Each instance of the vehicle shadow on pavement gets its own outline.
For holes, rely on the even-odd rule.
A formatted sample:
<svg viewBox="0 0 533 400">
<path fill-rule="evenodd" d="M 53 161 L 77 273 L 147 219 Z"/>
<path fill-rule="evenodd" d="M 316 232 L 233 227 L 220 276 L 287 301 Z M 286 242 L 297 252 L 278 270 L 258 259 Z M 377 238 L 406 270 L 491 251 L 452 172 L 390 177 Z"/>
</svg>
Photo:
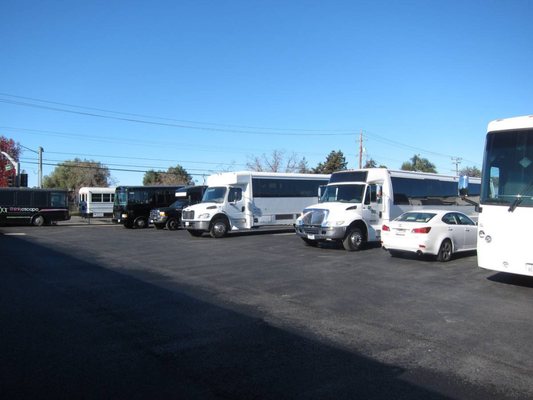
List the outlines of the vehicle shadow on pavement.
<svg viewBox="0 0 533 400">
<path fill-rule="evenodd" d="M 533 288 L 533 277 L 500 272 L 495 274 L 486 278 L 490 281 L 511 285 L 524 287 L 529 288 Z"/>
<path fill-rule="evenodd" d="M 383 364 L 368 358 L 274 326 L 258 318 L 197 299 L 176 290 L 167 290 L 146 282 L 64 254 L 36 244 L 23 238 L 0 236 L 1 265 L 0 270 L 0 319 L 2 323 L 0 385 L 4 398 L 38 398 L 193 399 L 354 399 L 443 399 L 447 397 L 402 379 L 403 369 Z M 438 376 L 430 381 L 439 382 Z"/>
</svg>

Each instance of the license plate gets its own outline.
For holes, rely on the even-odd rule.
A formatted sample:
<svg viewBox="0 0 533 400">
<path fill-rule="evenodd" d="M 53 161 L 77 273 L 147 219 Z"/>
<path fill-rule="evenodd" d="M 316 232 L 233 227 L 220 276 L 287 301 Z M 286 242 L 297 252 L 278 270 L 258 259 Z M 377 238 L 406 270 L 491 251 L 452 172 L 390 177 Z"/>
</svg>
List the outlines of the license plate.
<svg viewBox="0 0 533 400">
<path fill-rule="evenodd" d="M 309 240 L 315 240 L 315 235 L 311 234 L 308 234 L 307 237 Z"/>
</svg>

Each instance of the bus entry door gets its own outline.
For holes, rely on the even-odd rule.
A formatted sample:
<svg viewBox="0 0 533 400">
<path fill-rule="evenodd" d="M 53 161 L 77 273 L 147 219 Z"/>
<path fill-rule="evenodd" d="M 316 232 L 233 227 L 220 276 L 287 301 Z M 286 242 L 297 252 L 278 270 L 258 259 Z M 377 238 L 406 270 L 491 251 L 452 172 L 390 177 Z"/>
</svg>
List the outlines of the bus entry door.
<svg viewBox="0 0 533 400">
<path fill-rule="evenodd" d="M 242 188 L 236 187 L 230 187 L 228 195 L 228 202 L 226 212 L 230 220 L 231 226 L 238 229 L 242 229 L 246 228 L 245 204 L 242 193 Z"/>
</svg>

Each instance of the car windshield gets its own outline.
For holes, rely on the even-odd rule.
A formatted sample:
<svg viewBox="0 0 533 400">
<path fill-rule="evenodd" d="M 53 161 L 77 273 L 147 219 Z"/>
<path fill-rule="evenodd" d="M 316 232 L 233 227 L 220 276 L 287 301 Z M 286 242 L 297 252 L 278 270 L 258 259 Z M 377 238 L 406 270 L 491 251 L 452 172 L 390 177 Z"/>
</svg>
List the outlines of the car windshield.
<svg viewBox="0 0 533 400">
<path fill-rule="evenodd" d="M 202 202 L 207 203 L 205 202 L 223 203 L 225 198 L 227 188 L 225 187 L 208 187 L 203 195 Z"/>
<path fill-rule="evenodd" d="M 186 207 L 189 203 L 189 201 L 185 199 L 179 199 L 181 200 L 177 200 L 169 206 L 169 208 L 173 208 L 180 209 Z"/>
<path fill-rule="evenodd" d="M 320 202 L 336 202 L 357 203 L 361 203 L 363 199 L 365 184 L 348 184 L 346 185 L 328 185 L 320 199 Z"/>
<path fill-rule="evenodd" d="M 430 221 L 436 214 L 435 213 L 419 212 L 408 212 L 401 215 L 397 218 L 396 217 L 395 221 L 404 222 L 417 222 L 426 223 Z"/>
</svg>

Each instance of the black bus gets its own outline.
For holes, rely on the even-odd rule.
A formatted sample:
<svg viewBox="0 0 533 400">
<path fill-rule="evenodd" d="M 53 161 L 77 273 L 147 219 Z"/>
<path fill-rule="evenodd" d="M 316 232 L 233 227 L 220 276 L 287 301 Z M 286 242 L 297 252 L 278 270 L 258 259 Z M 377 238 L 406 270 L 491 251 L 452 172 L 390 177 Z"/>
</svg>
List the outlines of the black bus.
<svg viewBox="0 0 533 400">
<path fill-rule="evenodd" d="M 68 190 L 56 189 L 16 188 L 0 188 L 0 224 L 31 224 L 36 226 L 49 225 L 57 221 L 63 221 L 71 219 L 68 206 Z"/>
<path fill-rule="evenodd" d="M 176 191 L 185 185 L 179 185 L 177 186 L 120 186 L 116 188 L 113 209 L 113 222 L 122 224 L 127 228 L 146 228 L 149 223 L 150 210 L 155 208 L 166 207 L 175 201 L 175 195 Z"/>
</svg>

